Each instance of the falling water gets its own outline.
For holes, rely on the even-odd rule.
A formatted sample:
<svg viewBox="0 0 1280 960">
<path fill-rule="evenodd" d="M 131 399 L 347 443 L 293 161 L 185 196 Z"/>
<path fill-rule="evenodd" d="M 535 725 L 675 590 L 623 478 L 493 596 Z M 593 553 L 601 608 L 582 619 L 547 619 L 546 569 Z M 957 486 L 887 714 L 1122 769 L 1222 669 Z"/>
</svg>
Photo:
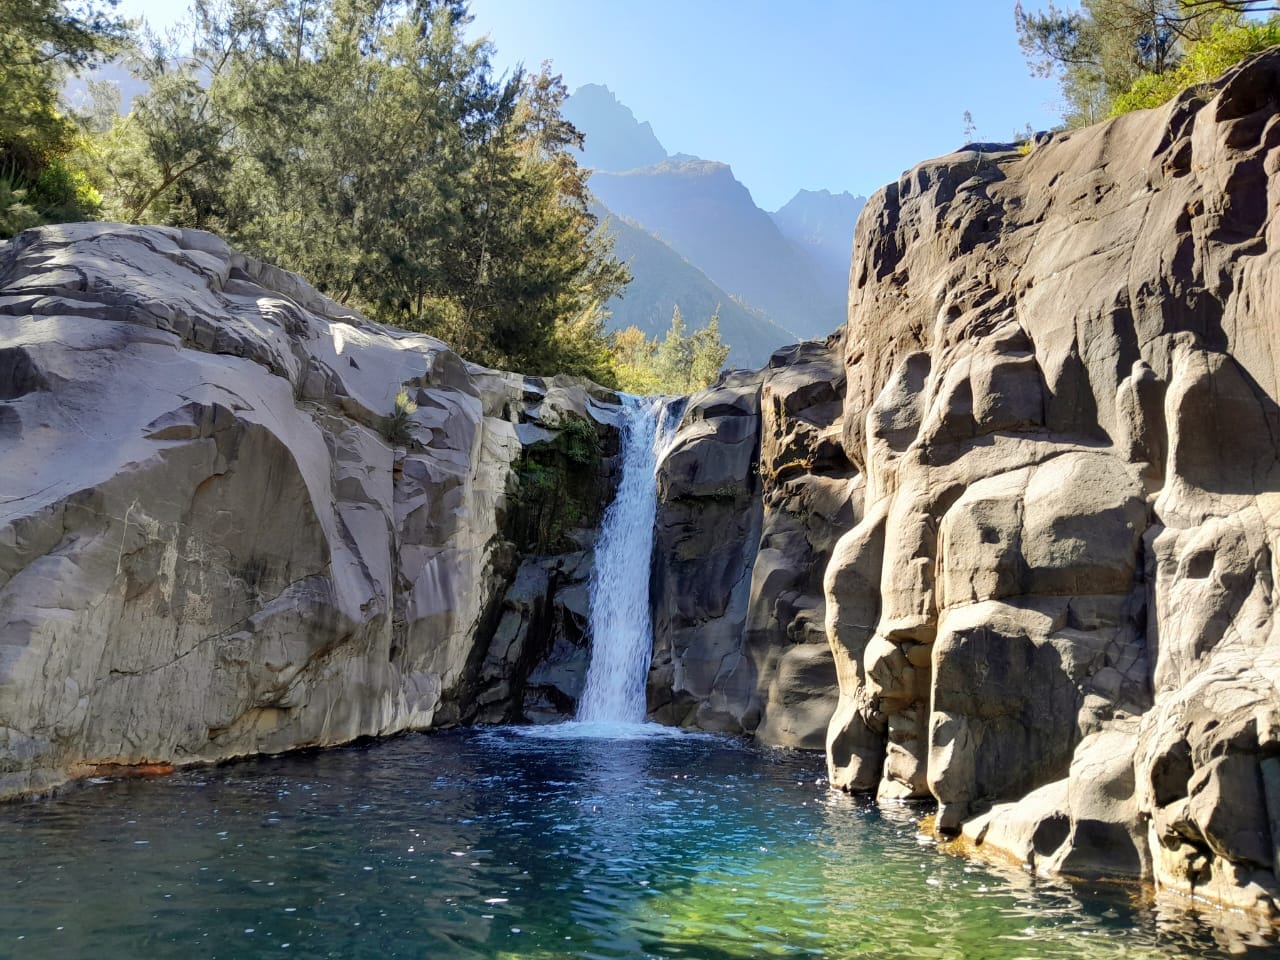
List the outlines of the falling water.
<svg viewBox="0 0 1280 960">
<path fill-rule="evenodd" d="M 657 495 L 654 474 L 659 455 L 674 427 L 671 404 L 661 398 L 637 398 L 624 395 L 624 420 L 622 432 L 622 474 L 616 498 L 606 511 L 596 545 L 595 561 L 590 583 L 590 623 L 592 654 L 584 692 L 578 710 L 579 721 L 637 723 L 645 719 L 645 686 L 653 644 L 649 599 L 649 573 Z"/>
</svg>

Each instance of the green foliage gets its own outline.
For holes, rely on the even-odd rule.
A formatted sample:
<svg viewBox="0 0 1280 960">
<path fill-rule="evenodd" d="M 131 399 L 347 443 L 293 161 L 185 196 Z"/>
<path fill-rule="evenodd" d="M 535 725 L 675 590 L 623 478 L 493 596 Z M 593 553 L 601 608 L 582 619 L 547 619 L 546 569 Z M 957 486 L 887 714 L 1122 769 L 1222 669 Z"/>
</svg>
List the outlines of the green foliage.
<svg viewBox="0 0 1280 960">
<path fill-rule="evenodd" d="M 647 340 L 638 328 L 632 327 L 614 334 L 613 345 L 617 366 L 620 388 L 627 392 L 639 395 L 663 394 L 684 395 L 710 385 L 719 374 L 730 351 L 720 340 L 718 308 L 706 325 L 689 336 L 681 310 L 676 306 L 673 311 L 672 324 L 663 340 Z"/>
<path fill-rule="evenodd" d="M 554 440 L 527 449 L 515 469 L 514 511 L 512 537 L 522 550 L 538 553 L 558 552 L 573 548 L 567 535 L 574 529 L 594 522 L 600 511 L 600 481 L 602 451 L 596 427 L 588 420 L 574 417 L 563 421 Z"/>
<path fill-rule="evenodd" d="M 0 205 L 0 238 L 49 220 L 81 219 L 96 215 L 98 197 L 82 172 L 72 165 L 79 141 L 76 125 L 58 107 L 58 89 L 68 73 L 109 57 L 123 40 L 126 24 L 112 14 L 116 1 L 65 3 L 60 0 L 0 0 L 0 147 L 0 174 L 6 182 Z"/>
<path fill-rule="evenodd" d="M 1215 22 L 1203 38 L 1189 42 L 1186 53 L 1175 69 L 1162 74 L 1145 74 L 1137 79 L 1129 89 L 1117 95 L 1111 105 L 1111 115 L 1115 116 L 1135 110 L 1155 107 L 1173 98 L 1186 89 L 1209 84 L 1228 69 L 1248 56 L 1280 43 L 1280 17 L 1273 17 L 1265 22 L 1223 19 Z"/>
<path fill-rule="evenodd" d="M 392 412 L 383 418 L 381 426 L 384 439 L 393 446 L 406 446 L 412 441 L 411 418 L 418 408 L 416 403 L 410 397 L 407 390 L 402 389 L 397 393 Z"/>
<path fill-rule="evenodd" d="M 650 341 L 637 326 L 631 326 L 616 332 L 612 335 L 612 348 L 616 366 L 619 388 L 634 395 L 658 395 L 664 392 L 663 385 L 659 379 L 654 361 L 660 342 L 655 338 Z"/>
<path fill-rule="evenodd" d="M 1015 22 L 1020 42 L 1033 74 L 1058 77 L 1065 101 L 1064 118 L 1069 126 L 1087 125 L 1110 115 L 1162 102 L 1188 86 L 1202 83 L 1265 44 L 1266 26 L 1244 20 L 1244 14 L 1270 5 L 1228 0 L 1082 0 L 1078 10 L 1063 9 L 1050 2 L 1040 11 L 1028 14 L 1019 2 L 1015 8 Z"/>
<path fill-rule="evenodd" d="M 550 69 L 495 78 L 487 40 L 465 40 L 466 6 L 454 0 L 346 0 L 328 5 L 309 0 L 197 0 L 189 57 L 157 44 L 134 65 L 150 86 L 130 114 L 101 126 L 98 147 L 109 212 L 123 220 L 173 223 L 216 230 L 254 254 L 304 275 L 328 295 L 360 307 L 382 321 L 439 335 L 470 360 L 536 374 L 576 373 L 609 385 L 615 381 L 601 307 L 630 279 L 587 207 L 586 174 L 572 157 L 583 138 L 559 113 L 568 91 Z"/>
<path fill-rule="evenodd" d="M 7 178 L 0 178 L 0 237 L 9 237 L 43 222 L 40 213 L 27 202 L 27 190 L 15 187 L 14 182 Z"/>
<path fill-rule="evenodd" d="M 557 442 L 568 461 L 578 466 L 598 467 L 601 455 L 601 446 L 596 428 L 589 420 L 574 418 L 568 420 L 562 425 Z"/>
<path fill-rule="evenodd" d="M 709 320 L 707 326 L 695 332 L 691 337 L 692 357 L 686 382 L 688 392 L 708 386 L 716 379 L 723 367 L 729 352 L 729 347 L 720 341 L 718 309 Z"/>
</svg>

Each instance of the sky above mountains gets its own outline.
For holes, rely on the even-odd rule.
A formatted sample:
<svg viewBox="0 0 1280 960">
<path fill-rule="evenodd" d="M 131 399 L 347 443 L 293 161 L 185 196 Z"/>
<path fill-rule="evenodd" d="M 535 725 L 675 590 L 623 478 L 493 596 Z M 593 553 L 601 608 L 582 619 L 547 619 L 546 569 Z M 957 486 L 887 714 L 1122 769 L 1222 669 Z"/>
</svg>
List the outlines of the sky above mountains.
<svg viewBox="0 0 1280 960">
<path fill-rule="evenodd" d="M 958 4 L 951 0 L 886 3 L 875 0 L 804 0 L 787 6 L 772 0 L 647 0 L 627 3 L 587 0 L 472 0 L 473 35 L 487 35 L 496 48 L 495 65 L 506 70 L 520 63 L 533 70 L 548 58 L 571 90 L 588 83 L 606 84 L 642 120 L 649 121 L 666 150 L 728 162 L 762 208 L 777 209 L 802 188 L 869 194 L 921 160 L 953 150 L 964 142 L 964 112 L 971 111 L 979 140 L 1007 140 L 1027 125 L 1044 130 L 1058 122 L 1057 87 L 1050 81 L 1029 76 L 1013 27 L 1013 0 Z M 164 26 L 179 18 L 183 4 L 174 0 L 122 0 L 120 11 Z"/>
<path fill-rule="evenodd" d="M 642 120 L 648 120 L 667 151 L 729 162 L 762 209 L 778 209 L 801 187 L 867 195 L 921 160 L 953 150 L 964 142 L 964 111 L 972 112 L 979 139 L 1006 140 L 1028 123 L 1040 130 L 1057 124 L 1056 85 L 1030 76 L 1015 37 L 1012 0 L 959 4 L 951 0 L 886 3 L 879 0 L 805 0 L 789 5 L 770 0 L 648 0 L 628 3 L 591 0 L 472 0 L 473 30 L 489 34 L 503 67 L 522 62 L 533 69 L 548 57 L 572 90 L 585 83 L 605 84 Z"/>
</svg>

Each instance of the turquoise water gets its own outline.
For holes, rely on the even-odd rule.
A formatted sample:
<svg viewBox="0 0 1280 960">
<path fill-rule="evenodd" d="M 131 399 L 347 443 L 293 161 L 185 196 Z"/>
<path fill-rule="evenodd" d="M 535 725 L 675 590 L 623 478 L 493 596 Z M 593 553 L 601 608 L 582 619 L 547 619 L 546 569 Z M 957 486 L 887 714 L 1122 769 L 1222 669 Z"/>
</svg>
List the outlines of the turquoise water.
<svg viewBox="0 0 1280 960">
<path fill-rule="evenodd" d="M 1128 888 L 1051 886 L 945 857 L 920 842 L 913 817 L 827 793 L 820 756 L 755 749 L 737 740 L 705 736 L 580 737 L 569 727 L 556 730 L 485 729 L 406 737 L 374 745 L 182 771 L 168 778 L 80 785 L 49 800 L 0 807 L 0 958 L 391 958 L 685 957 L 712 960 L 761 957 L 1040 958 L 1223 956 L 1244 942 L 1224 928 L 1137 898 Z M 1264 945 L 1250 948 L 1252 956 L 1280 956 Z"/>
</svg>

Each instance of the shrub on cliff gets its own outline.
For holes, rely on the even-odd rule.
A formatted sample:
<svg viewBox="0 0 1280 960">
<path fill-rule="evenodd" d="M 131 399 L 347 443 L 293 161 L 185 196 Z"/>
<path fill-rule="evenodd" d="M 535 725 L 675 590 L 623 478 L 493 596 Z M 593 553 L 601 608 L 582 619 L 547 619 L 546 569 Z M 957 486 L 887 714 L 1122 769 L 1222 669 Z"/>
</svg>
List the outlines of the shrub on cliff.
<svg viewBox="0 0 1280 960">
<path fill-rule="evenodd" d="M 1273 17 L 1265 22 L 1253 22 L 1225 20 L 1213 24 L 1209 32 L 1201 39 L 1190 43 L 1186 54 L 1174 69 L 1163 74 L 1147 74 L 1138 78 L 1128 90 L 1116 96 L 1111 106 L 1111 116 L 1158 106 L 1187 89 L 1211 83 L 1228 69 L 1248 56 L 1280 43 L 1280 17 Z"/>
<path fill-rule="evenodd" d="M 1251 0 L 1083 0 L 1076 11 L 1049 3 L 1041 10 L 1028 13 L 1019 2 L 1015 6 L 1015 24 L 1020 42 L 1033 74 L 1058 77 L 1065 102 L 1064 119 L 1069 127 L 1089 124 L 1115 114 L 1158 105 L 1190 86 L 1210 81 L 1244 57 L 1280 40 L 1275 18 L 1264 24 L 1252 18 L 1258 13 L 1276 11 L 1276 3 Z"/>
</svg>

